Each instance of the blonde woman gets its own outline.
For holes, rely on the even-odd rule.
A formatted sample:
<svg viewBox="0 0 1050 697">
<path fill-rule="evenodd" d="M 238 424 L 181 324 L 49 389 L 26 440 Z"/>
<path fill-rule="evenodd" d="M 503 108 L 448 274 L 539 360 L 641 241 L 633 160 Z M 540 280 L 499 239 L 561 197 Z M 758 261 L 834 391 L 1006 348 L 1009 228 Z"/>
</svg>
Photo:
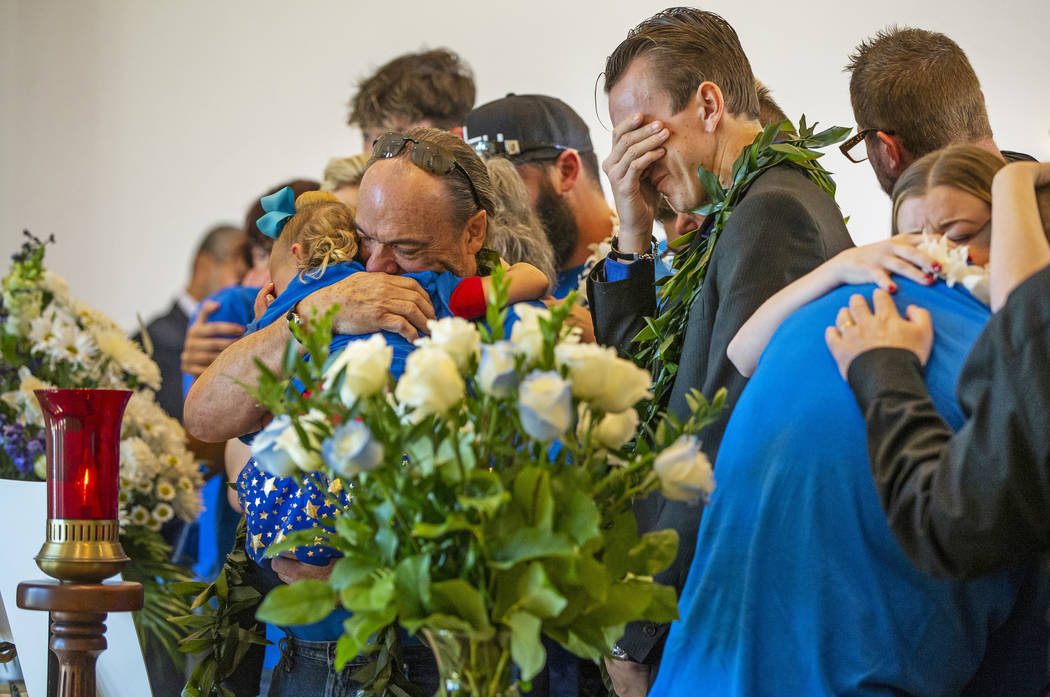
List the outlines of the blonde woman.
<svg viewBox="0 0 1050 697">
<path fill-rule="evenodd" d="M 1044 557 L 1050 547 L 1050 322 L 1050 243 L 1050 188 L 1036 189 L 1050 185 L 1050 163 L 1011 163 L 996 174 L 992 187 L 991 301 L 996 312 L 973 349 L 962 371 L 957 391 L 967 423 L 954 435 L 931 405 L 923 376 L 936 337 L 927 311 L 910 307 L 905 320 L 884 299 L 876 296 L 874 314 L 861 297 L 850 302 L 851 323 L 828 343 L 864 411 L 872 469 L 879 494 L 893 531 L 910 558 L 925 572 L 958 578 L 972 578 L 1029 558 Z"/>
</svg>

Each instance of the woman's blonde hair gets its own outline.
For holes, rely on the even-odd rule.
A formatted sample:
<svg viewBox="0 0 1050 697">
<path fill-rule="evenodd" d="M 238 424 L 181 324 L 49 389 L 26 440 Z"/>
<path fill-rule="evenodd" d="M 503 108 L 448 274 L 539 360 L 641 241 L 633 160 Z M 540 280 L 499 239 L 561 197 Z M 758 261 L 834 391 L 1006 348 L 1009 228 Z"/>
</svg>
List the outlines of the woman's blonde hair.
<svg viewBox="0 0 1050 697">
<path fill-rule="evenodd" d="M 301 248 L 300 273 L 316 278 L 321 276 L 330 264 L 353 261 L 357 254 L 358 246 L 355 230 L 353 209 L 343 203 L 331 193 L 319 191 L 308 191 L 299 195 L 295 201 L 296 213 L 286 224 L 275 246 L 275 252 L 288 250 L 297 242 Z"/>
<path fill-rule="evenodd" d="M 952 145 L 927 154 L 910 165 L 897 181 L 892 192 L 893 205 L 892 234 L 899 234 L 897 221 L 899 209 L 903 202 L 911 198 L 923 196 L 930 190 L 938 186 L 947 186 L 971 194 L 991 206 L 991 190 L 993 177 L 1006 164 L 1002 158 L 988 151 L 972 145 Z"/>
<path fill-rule="evenodd" d="M 323 179 L 320 190 L 324 192 L 332 192 L 346 186 L 359 186 L 370 158 L 370 154 L 365 153 L 349 157 L 336 157 L 329 160 L 324 170 Z"/>
</svg>

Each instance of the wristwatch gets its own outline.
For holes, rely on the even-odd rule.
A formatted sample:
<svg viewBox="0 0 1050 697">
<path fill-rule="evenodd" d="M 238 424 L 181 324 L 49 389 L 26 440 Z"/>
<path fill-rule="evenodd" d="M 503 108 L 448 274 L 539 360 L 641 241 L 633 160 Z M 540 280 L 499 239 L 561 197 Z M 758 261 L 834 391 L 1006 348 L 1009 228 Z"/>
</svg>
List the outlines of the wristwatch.
<svg viewBox="0 0 1050 697">
<path fill-rule="evenodd" d="M 650 247 L 649 251 L 641 254 L 627 253 L 619 251 L 618 237 L 613 237 L 611 244 L 611 250 L 608 257 L 616 261 L 627 262 L 631 262 L 639 260 L 651 261 L 655 261 L 655 255 L 656 237 L 651 237 Z"/>
<path fill-rule="evenodd" d="M 293 325 L 298 328 L 301 332 L 306 331 L 302 317 L 298 313 L 295 305 L 286 313 L 285 318 L 291 331 Z M 296 332 L 292 331 L 294 337 Z"/>
</svg>

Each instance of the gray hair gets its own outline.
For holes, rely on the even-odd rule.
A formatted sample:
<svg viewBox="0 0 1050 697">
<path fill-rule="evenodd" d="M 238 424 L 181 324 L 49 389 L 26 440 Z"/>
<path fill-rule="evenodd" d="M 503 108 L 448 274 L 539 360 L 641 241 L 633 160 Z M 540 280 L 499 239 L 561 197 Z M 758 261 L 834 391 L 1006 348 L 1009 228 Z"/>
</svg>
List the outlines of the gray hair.
<svg viewBox="0 0 1050 697">
<path fill-rule="evenodd" d="M 510 264 L 525 262 L 537 267 L 546 275 L 553 289 L 557 279 L 553 250 L 540 221 L 530 204 L 528 193 L 525 184 L 513 163 L 502 157 L 494 157 L 485 162 L 494 191 L 495 213 L 489 218 L 486 244 Z"/>
</svg>

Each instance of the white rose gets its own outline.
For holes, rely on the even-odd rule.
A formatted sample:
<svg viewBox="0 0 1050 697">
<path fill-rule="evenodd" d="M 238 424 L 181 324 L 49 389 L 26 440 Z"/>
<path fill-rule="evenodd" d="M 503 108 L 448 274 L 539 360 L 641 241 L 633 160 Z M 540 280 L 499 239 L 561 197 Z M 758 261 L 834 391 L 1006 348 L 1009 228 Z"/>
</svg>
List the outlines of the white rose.
<svg viewBox="0 0 1050 697">
<path fill-rule="evenodd" d="M 518 319 L 512 326 L 510 340 L 515 347 L 517 353 L 524 355 L 531 362 L 541 357 L 544 339 L 540 325 L 540 319 L 550 321 L 550 312 L 546 309 L 535 307 L 527 303 L 518 303 L 512 308 Z"/>
<path fill-rule="evenodd" d="M 355 400 L 377 394 L 387 385 L 393 352 L 381 335 L 376 334 L 366 339 L 349 342 L 325 371 L 325 384 L 326 388 L 335 380 L 341 370 L 345 370 L 343 382 L 340 388 L 340 399 L 347 405 L 352 404 Z"/>
<path fill-rule="evenodd" d="M 558 365 L 568 369 L 568 377 L 571 383 L 572 394 L 578 399 L 589 401 L 598 397 L 603 393 L 607 382 L 607 376 L 617 358 L 615 349 L 594 344 L 577 344 L 569 343 L 555 346 L 555 358 Z"/>
<path fill-rule="evenodd" d="M 605 385 L 600 394 L 590 400 L 591 405 L 608 413 L 620 413 L 630 408 L 642 399 L 652 399 L 653 395 L 650 391 L 651 377 L 648 371 L 637 366 L 630 361 L 617 357 L 605 367 Z"/>
<path fill-rule="evenodd" d="M 326 439 L 322 446 L 322 453 L 329 467 L 340 477 L 354 477 L 361 473 L 375 470 L 383 461 L 384 449 L 364 423 L 352 420 L 342 424 L 335 428 L 330 438 Z"/>
<path fill-rule="evenodd" d="M 715 486 L 711 465 L 706 455 L 701 451 L 698 439 L 694 436 L 681 436 L 670 446 L 663 451 L 655 458 L 653 470 L 660 479 L 663 495 L 668 499 L 688 502 L 692 504 L 698 503 L 702 496 L 709 494 Z"/>
<path fill-rule="evenodd" d="M 614 349 L 593 344 L 559 344 L 555 349 L 556 362 L 567 369 L 573 395 L 577 398 L 589 402 L 594 407 L 608 413 L 622 413 L 639 401 L 653 396 L 649 391 L 651 384 L 650 374 L 630 361 L 618 357 Z"/>
<path fill-rule="evenodd" d="M 472 360 L 476 360 L 480 354 L 481 348 L 481 337 L 475 325 L 471 322 L 459 317 L 449 317 L 438 320 L 428 320 L 427 325 L 431 336 L 419 339 L 415 342 L 418 347 L 434 347 L 445 351 L 455 362 L 462 375 L 466 373 L 470 367 Z"/>
<path fill-rule="evenodd" d="M 516 361 L 512 343 L 505 341 L 501 341 L 492 344 L 488 344 L 482 347 L 482 354 L 477 373 L 477 381 L 479 389 L 485 393 L 498 398 L 507 398 L 512 394 L 520 379 L 516 367 Z"/>
<path fill-rule="evenodd" d="M 295 427 L 289 427 L 277 437 L 276 445 L 285 451 L 300 470 L 307 471 L 316 471 L 325 466 L 320 451 L 321 442 L 317 424 L 324 420 L 324 415 L 316 409 L 312 409 L 304 416 L 299 419 L 298 423 L 306 435 L 307 443 L 303 443 Z"/>
<path fill-rule="evenodd" d="M 423 347 L 415 350 L 408 356 L 404 372 L 395 389 L 395 396 L 401 405 L 412 408 L 419 417 L 434 414 L 443 414 L 463 399 L 466 393 L 466 387 L 454 361 L 445 351 L 432 347 Z"/>
<path fill-rule="evenodd" d="M 592 438 L 609 450 L 618 450 L 633 438 L 638 429 L 639 419 L 637 413 L 632 407 L 623 412 L 615 414 L 606 414 L 594 427 L 592 431 Z M 577 436 L 581 443 L 585 437 L 590 421 L 590 410 L 581 405 L 577 429 Z"/>
<path fill-rule="evenodd" d="M 572 424 L 572 401 L 569 383 L 563 379 L 555 371 L 531 372 L 520 385 L 518 406 L 523 429 L 535 440 L 548 441 L 562 436 Z"/>
</svg>

